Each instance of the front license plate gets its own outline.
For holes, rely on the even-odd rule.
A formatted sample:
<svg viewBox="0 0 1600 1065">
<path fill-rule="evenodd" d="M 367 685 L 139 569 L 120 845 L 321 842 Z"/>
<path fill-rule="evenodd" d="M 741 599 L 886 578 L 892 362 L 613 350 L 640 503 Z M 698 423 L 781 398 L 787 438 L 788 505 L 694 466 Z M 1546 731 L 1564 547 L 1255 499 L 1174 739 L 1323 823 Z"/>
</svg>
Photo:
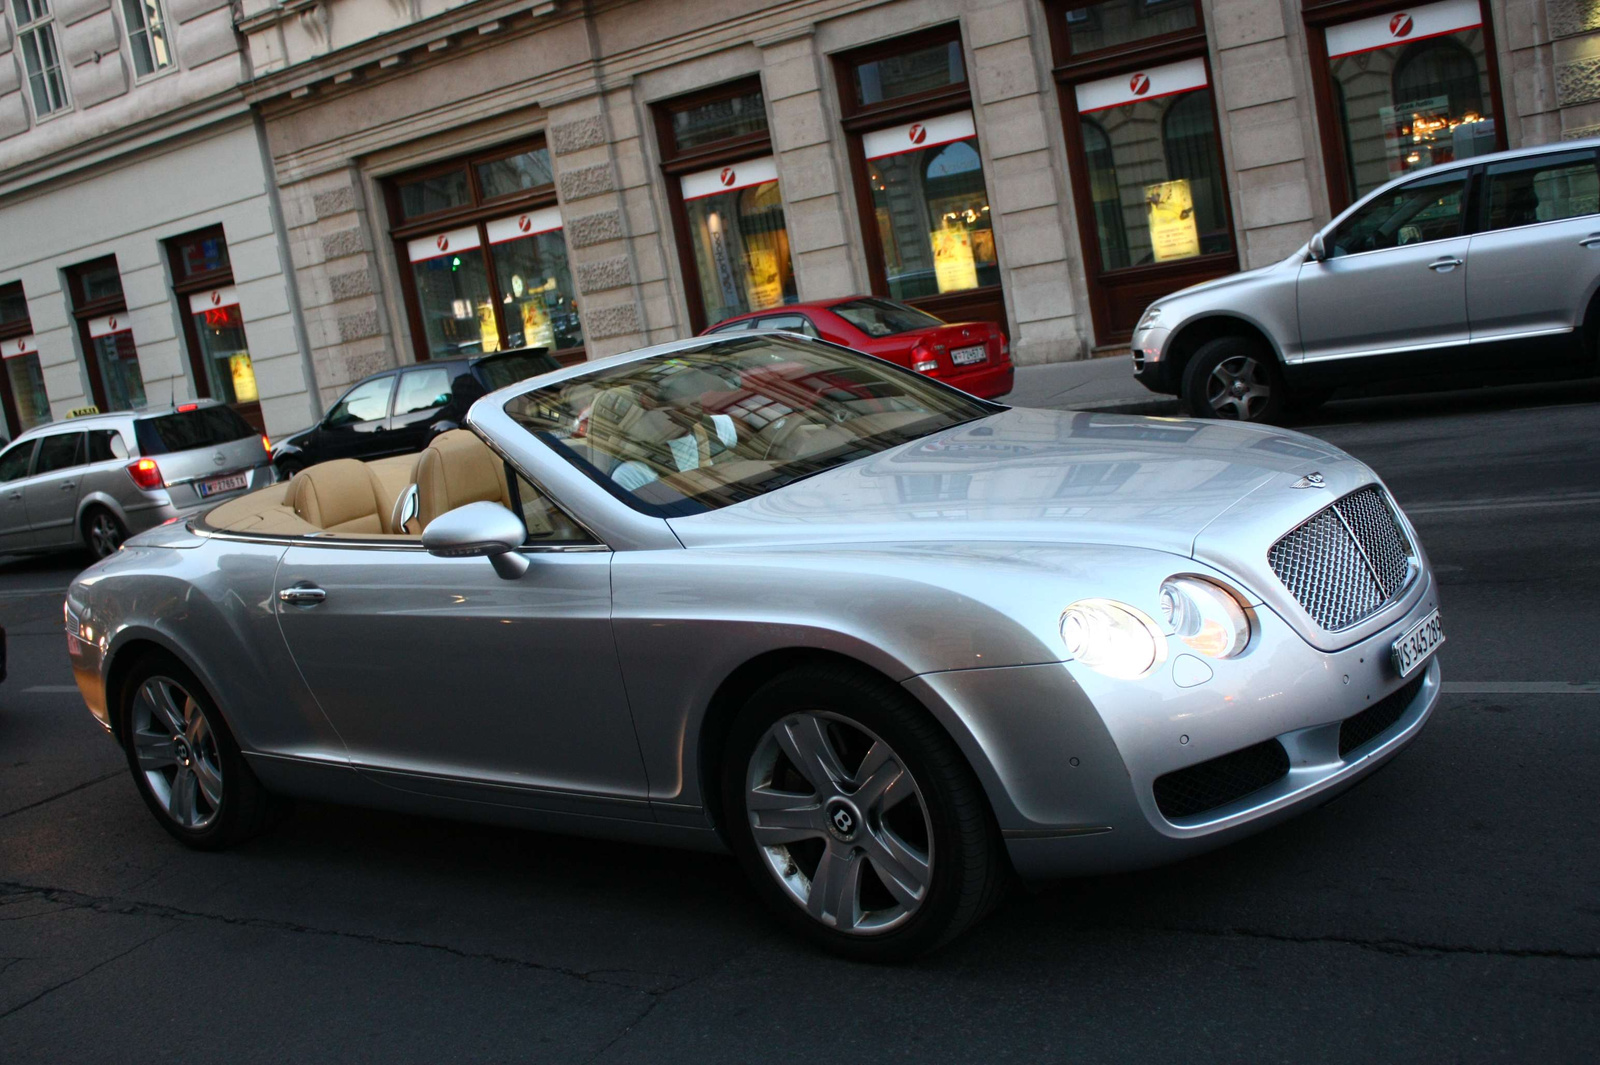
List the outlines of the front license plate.
<svg viewBox="0 0 1600 1065">
<path fill-rule="evenodd" d="M 971 365 L 984 362 L 987 358 L 986 346 L 978 345 L 968 347 L 952 349 L 950 353 L 953 364 L 958 366 Z"/>
<path fill-rule="evenodd" d="M 242 489 L 248 484 L 249 475 L 244 472 L 223 477 L 207 480 L 199 483 L 198 490 L 200 497 L 205 498 L 215 494 L 224 493 Z"/>
<path fill-rule="evenodd" d="M 1397 639 L 1392 646 L 1392 659 L 1397 670 L 1402 678 L 1408 676 L 1426 660 L 1445 640 L 1439 612 L 1434 610 Z"/>
</svg>

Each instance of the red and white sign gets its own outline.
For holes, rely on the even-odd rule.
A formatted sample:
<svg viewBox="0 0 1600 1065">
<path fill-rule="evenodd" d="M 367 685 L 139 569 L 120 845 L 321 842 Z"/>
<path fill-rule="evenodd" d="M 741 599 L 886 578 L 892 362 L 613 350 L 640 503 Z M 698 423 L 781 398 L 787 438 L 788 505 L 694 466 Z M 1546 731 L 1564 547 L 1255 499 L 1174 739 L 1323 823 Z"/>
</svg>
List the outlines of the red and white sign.
<svg viewBox="0 0 1600 1065">
<path fill-rule="evenodd" d="M 408 255 L 411 262 L 420 262 L 478 248 L 480 244 L 479 232 L 476 227 L 467 227 L 427 237 L 415 239 L 408 242 Z"/>
<path fill-rule="evenodd" d="M 517 216 L 489 222 L 486 227 L 489 243 L 493 245 L 562 229 L 562 219 L 558 208 L 550 207 L 524 213 Z"/>
<path fill-rule="evenodd" d="M 190 313 L 196 315 L 237 305 L 240 301 L 235 287 L 230 285 L 217 289 L 196 293 L 190 296 Z"/>
<path fill-rule="evenodd" d="M 972 111 L 963 111 L 864 134 L 862 141 L 866 159 L 875 159 L 928 148 L 970 138 L 976 135 Z"/>
<path fill-rule="evenodd" d="M 89 320 L 87 324 L 90 337 L 96 339 L 130 331 L 131 325 L 127 319 L 126 312 L 119 313 Z"/>
<path fill-rule="evenodd" d="M 1441 2 L 1406 9 L 1329 27 L 1326 32 L 1327 51 L 1331 59 L 1399 45 L 1474 28 L 1482 25 L 1482 11 L 1478 0 L 1445 0 Z"/>
<path fill-rule="evenodd" d="M 684 200 L 691 200 L 763 184 L 778 180 L 774 157 L 765 157 L 684 175 L 681 179 L 681 189 Z"/>
<path fill-rule="evenodd" d="M 1083 83 L 1075 87 L 1079 113 L 1088 113 L 1205 88 L 1209 84 L 1204 60 L 1197 58 L 1175 63 Z"/>
<path fill-rule="evenodd" d="M 0 343 L 0 357 L 12 358 L 30 354 L 37 354 L 36 336 L 31 335 L 7 339 Z"/>
</svg>

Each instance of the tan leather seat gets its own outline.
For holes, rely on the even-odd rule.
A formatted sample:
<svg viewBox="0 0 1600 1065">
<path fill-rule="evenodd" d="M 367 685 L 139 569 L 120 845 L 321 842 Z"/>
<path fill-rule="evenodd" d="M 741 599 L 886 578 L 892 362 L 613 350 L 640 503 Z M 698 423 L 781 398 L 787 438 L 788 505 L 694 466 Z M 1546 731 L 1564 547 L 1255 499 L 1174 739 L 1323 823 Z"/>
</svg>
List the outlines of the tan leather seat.
<svg viewBox="0 0 1600 1065">
<path fill-rule="evenodd" d="M 298 473 L 289 484 L 288 501 L 296 516 L 311 525 L 330 533 L 351 535 L 387 533 L 388 502 L 381 482 L 366 464 L 354 459 L 337 459 L 312 466 Z"/>
<path fill-rule="evenodd" d="M 490 501 L 511 507 L 504 462 L 475 435 L 466 430 L 451 430 L 436 437 L 418 458 L 416 478 L 418 490 L 418 522 L 422 530 L 442 513 L 473 502 Z"/>
</svg>

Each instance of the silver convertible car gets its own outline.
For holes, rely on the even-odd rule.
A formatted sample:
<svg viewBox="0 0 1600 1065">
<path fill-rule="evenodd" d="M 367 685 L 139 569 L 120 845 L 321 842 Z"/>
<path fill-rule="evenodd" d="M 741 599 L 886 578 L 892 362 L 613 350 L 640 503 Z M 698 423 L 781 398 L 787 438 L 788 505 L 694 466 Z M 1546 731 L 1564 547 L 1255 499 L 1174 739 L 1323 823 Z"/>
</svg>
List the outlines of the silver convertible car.
<svg viewBox="0 0 1600 1065">
<path fill-rule="evenodd" d="M 650 843 L 732 851 L 780 918 L 837 952 L 868 959 L 904 959 L 941 944 L 981 917 L 1007 882 L 1143 867 L 1211 849 L 1326 801 L 1388 760 L 1420 731 L 1439 693 L 1437 586 L 1415 533 L 1371 469 L 1309 437 L 1255 426 L 1006 408 L 822 340 L 756 333 L 696 339 L 573 367 L 491 393 L 418 457 L 320 463 L 279 484 L 139 536 L 74 581 L 64 610 L 72 662 L 87 706 L 123 747 L 143 800 L 172 835 L 197 848 L 223 847 L 271 824 L 283 797 L 305 797 Z"/>
</svg>

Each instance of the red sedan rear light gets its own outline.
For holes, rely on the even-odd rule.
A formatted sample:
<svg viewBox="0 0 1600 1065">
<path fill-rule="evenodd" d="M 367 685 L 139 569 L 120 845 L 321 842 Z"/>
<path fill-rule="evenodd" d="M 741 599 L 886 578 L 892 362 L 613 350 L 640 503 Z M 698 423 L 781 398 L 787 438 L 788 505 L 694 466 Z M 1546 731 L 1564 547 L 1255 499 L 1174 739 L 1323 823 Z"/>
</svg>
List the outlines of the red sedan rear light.
<svg viewBox="0 0 1600 1065">
<path fill-rule="evenodd" d="M 127 467 L 130 476 L 138 487 L 147 491 L 162 488 L 164 483 L 158 466 L 154 459 L 142 458 L 130 463 Z"/>
<path fill-rule="evenodd" d="M 924 342 L 919 342 L 913 349 L 911 354 L 912 368 L 917 372 L 930 374 L 938 370 L 938 363 L 932 350 Z"/>
</svg>

